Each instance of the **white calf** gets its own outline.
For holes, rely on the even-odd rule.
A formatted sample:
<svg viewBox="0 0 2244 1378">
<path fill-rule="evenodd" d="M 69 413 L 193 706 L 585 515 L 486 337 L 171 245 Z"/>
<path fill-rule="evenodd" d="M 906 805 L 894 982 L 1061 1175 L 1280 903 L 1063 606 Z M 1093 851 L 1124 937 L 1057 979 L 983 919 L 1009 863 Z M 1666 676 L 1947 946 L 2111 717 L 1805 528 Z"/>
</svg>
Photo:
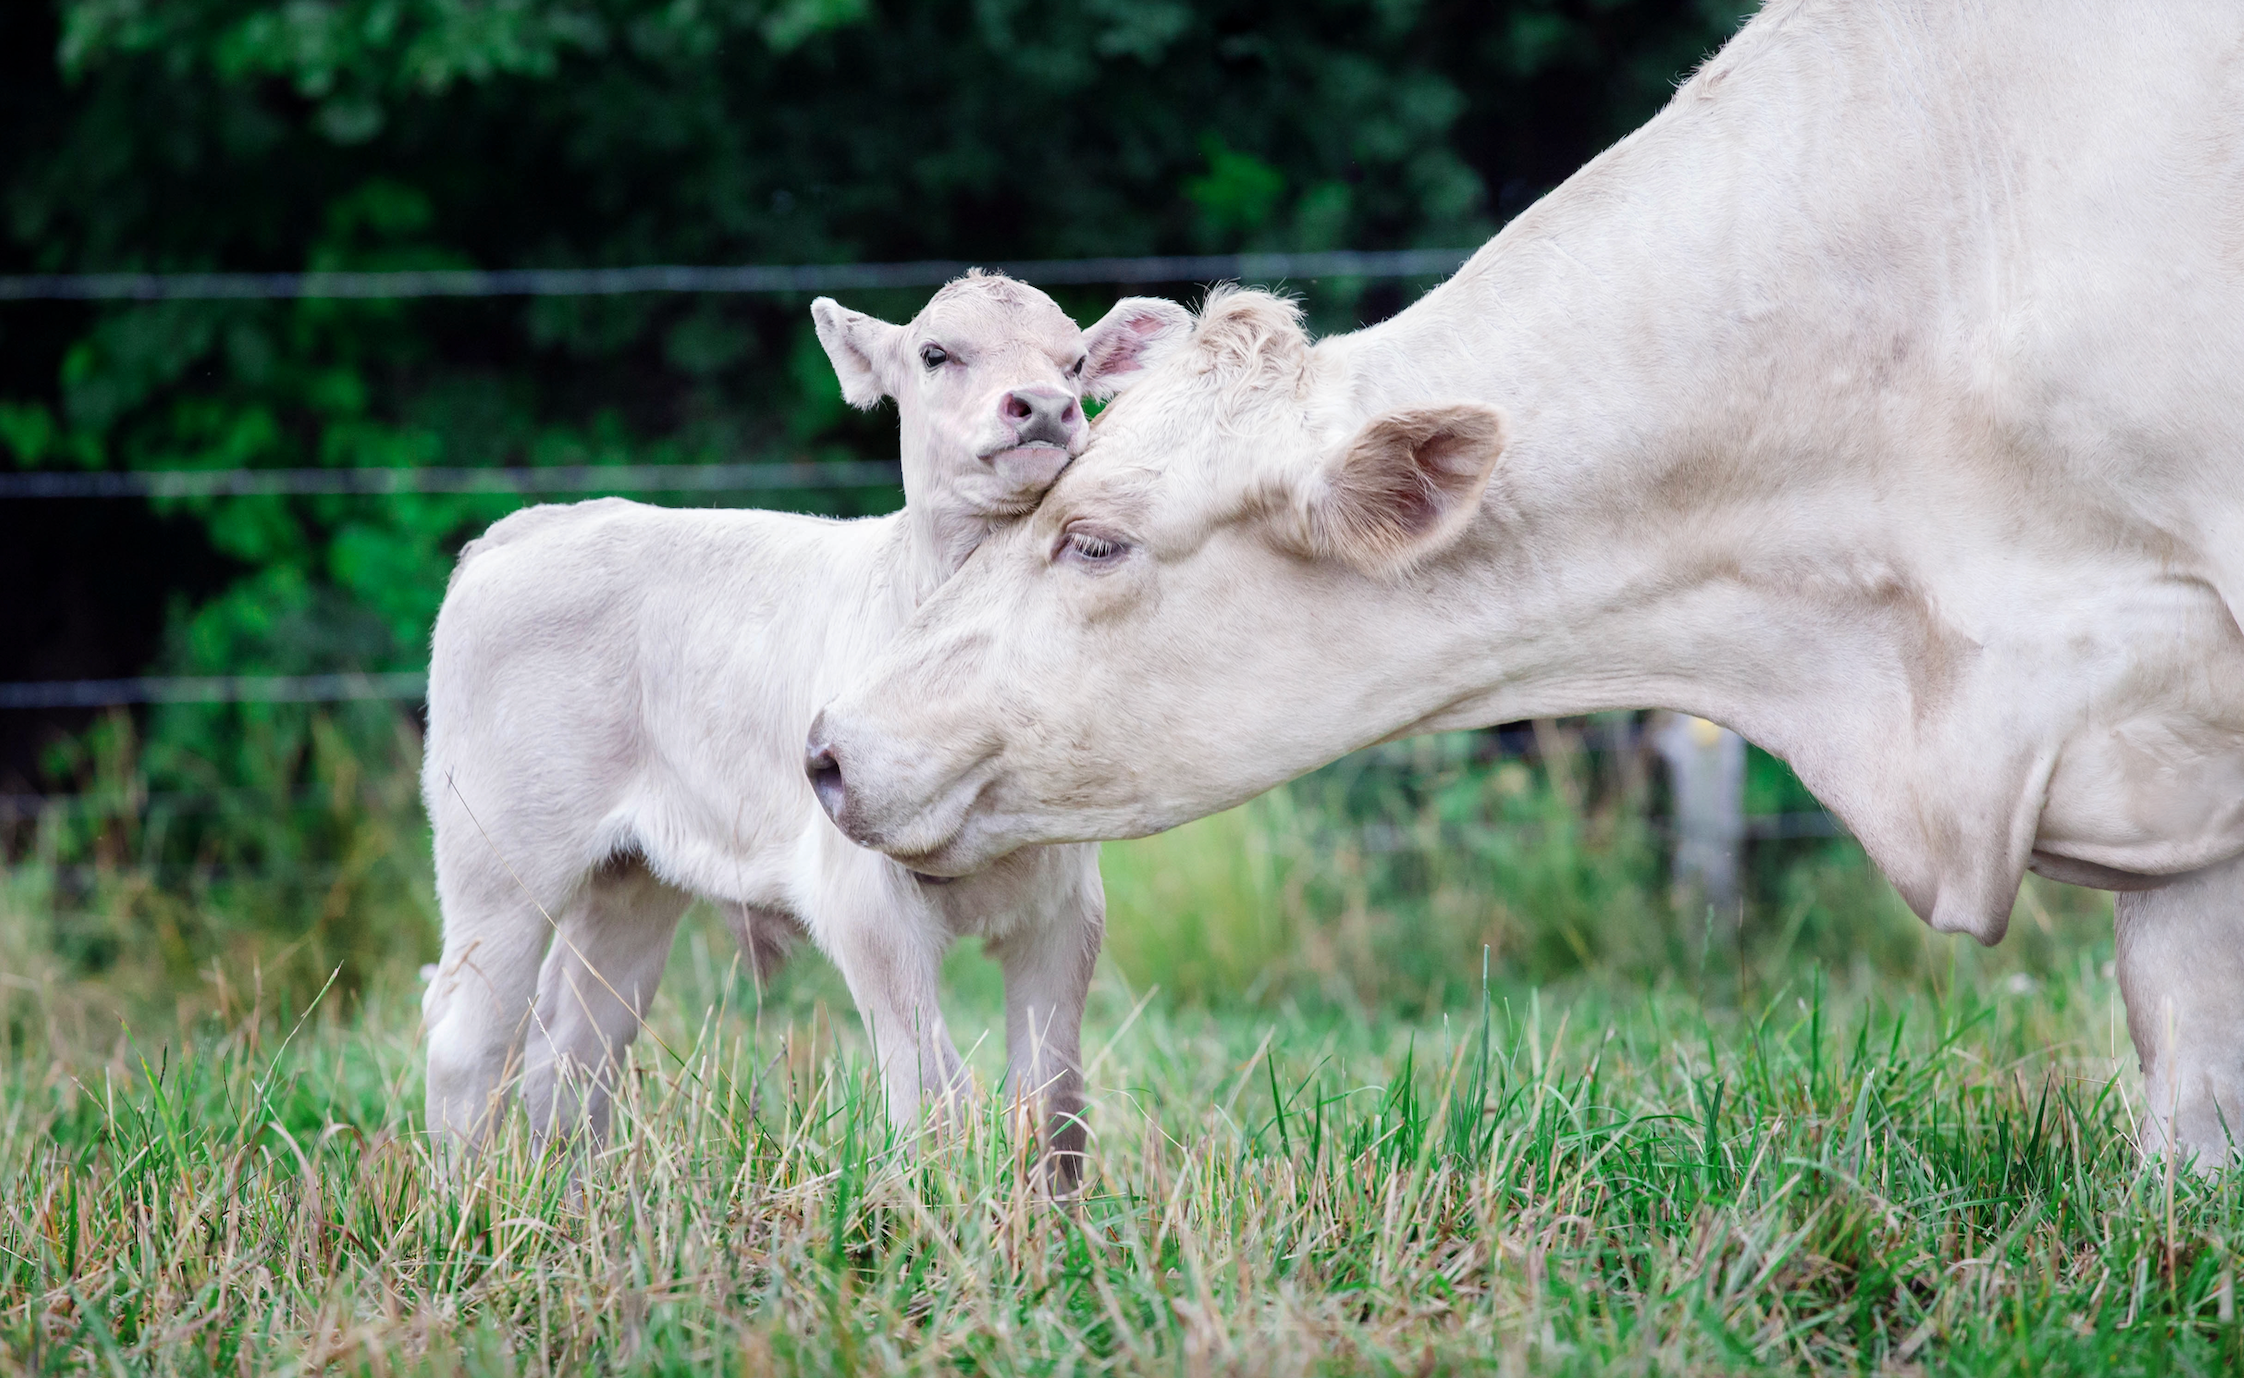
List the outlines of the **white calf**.
<svg viewBox="0 0 2244 1378">
<path fill-rule="evenodd" d="M 516 1069 L 534 1134 L 605 1133 L 612 1074 L 656 991 L 680 913 L 697 894 L 726 913 L 761 976 L 801 932 L 840 966 L 875 1042 L 894 1123 L 916 1124 L 924 1095 L 956 1095 L 963 1069 L 937 1006 L 938 960 L 954 937 L 981 935 L 1005 969 L 1011 1094 L 1043 1098 L 1046 1144 L 1060 1178 L 1072 1178 L 1081 1146 L 1080 1016 L 1104 921 L 1095 845 L 1028 848 L 971 877 L 937 882 L 847 841 L 824 816 L 806 778 L 801 744 L 817 707 L 873 655 L 995 524 L 1028 511 L 1084 441 L 1081 393 L 1136 367 L 1136 347 L 1169 304 L 1125 301 L 1087 335 L 1039 291 L 1002 277 L 974 275 L 945 286 L 907 327 L 889 325 L 822 299 L 812 306 L 819 334 L 853 404 L 899 401 L 906 510 L 884 518 L 837 521 L 758 511 L 670 510 L 613 499 L 528 509 L 504 519 L 464 550 L 433 634 L 424 794 L 433 825 L 445 951 L 425 995 L 430 1131 L 470 1146 L 489 1132 Z"/>
</svg>

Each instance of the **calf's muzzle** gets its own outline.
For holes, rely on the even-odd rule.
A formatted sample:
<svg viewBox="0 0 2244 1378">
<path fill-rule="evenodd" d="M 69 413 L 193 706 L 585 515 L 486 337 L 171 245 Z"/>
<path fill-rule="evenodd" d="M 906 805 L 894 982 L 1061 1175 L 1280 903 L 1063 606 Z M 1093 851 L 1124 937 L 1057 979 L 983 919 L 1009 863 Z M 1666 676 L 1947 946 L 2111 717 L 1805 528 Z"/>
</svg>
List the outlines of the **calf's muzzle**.
<svg viewBox="0 0 2244 1378">
<path fill-rule="evenodd" d="M 1047 444 L 1065 449 L 1073 447 L 1081 421 L 1078 400 L 1069 393 L 1043 388 L 1021 388 L 1007 392 L 999 404 L 1001 416 L 1014 433 L 1016 446 Z"/>
</svg>

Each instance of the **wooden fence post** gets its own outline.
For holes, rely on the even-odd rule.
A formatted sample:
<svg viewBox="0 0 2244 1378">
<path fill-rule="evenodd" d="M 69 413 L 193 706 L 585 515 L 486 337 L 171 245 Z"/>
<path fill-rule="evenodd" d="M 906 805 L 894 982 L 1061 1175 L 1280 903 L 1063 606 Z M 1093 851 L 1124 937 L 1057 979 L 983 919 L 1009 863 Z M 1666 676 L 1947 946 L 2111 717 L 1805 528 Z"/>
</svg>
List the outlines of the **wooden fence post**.
<svg viewBox="0 0 2244 1378">
<path fill-rule="evenodd" d="M 1734 923 L 1739 897 L 1739 876 L 1745 831 L 1744 796 L 1746 752 L 1744 740 L 1732 731 L 1699 717 L 1665 711 L 1656 714 L 1649 737 L 1667 769 L 1674 820 L 1673 884 L 1678 907 L 1703 903 Z"/>
</svg>

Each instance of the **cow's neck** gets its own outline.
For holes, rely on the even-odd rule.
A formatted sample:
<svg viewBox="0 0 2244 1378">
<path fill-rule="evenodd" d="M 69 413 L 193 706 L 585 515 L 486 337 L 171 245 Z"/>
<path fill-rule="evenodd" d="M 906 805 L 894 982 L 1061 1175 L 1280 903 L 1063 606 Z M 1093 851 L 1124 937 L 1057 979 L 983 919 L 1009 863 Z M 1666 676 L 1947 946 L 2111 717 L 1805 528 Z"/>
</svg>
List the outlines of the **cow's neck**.
<svg viewBox="0 0 2244 1378">
<path fill-rule="evenodd" d="M 1783 757 L 1844 817 L 1911 903 L 1938 926 L 1998 937 L 2031 845 L 2049 751 L 2025 735 L 1984 741 L 1984 705 L 1939 701 L 1958 687 L 1947 671 L 1978 648 L 1892 537 L 1897 528 L 1936 532 L 1953 513 L 1897 508 L 1867 475 L 1892 477 L 1923 457 L 1876 453 L 1875 421 L 1847 411 L 1867 390 L 1831 384 L 1879 363 L 1854 354 L 1866 340 L 1907 348 L 1909 325 L 1835 328 L 1805 317 L 1775 269 L 1803 251 L 1782 206 L 1758 219 L 1740 215 L 1736 148 L 1678 128 L 1688 109 L 1650 127 L 1501 235 L 1450 283 L 1387 324 L 1319 346 L 1326 401 L 1341 426 L 1395 407 L 1472 398 L 1507 409 L 1515 438 L 1500 462 L 1484 517 L 1430 573 L 1457 586 L 1485 616 L 1460 627 L 1454 598 L 1399 597 L 1393 684 L 1428 710 L 1403 732 L 1617 708 L 1666 706 L 1721 720 Z M 1978 779 L 1927 786 L 1945 751 L 1997 757 Z"/>
</svg>

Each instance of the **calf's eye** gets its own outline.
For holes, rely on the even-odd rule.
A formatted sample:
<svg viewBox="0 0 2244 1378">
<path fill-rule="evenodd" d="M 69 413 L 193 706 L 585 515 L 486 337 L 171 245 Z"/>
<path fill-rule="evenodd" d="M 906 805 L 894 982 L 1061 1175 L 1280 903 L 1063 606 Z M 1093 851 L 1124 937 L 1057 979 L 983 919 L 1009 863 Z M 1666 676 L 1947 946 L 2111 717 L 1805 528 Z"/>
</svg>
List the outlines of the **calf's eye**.
<svg viewBox="0 0 2244 1378">
<path fill-rule="evenodd" d="M 1078 358 L 1070 370 L 1070 376 L 1080 377 L 1087 363 L 1087 355 Z"/>
<path fill-rule="evenodd" d="M 938 368 L 949 360 L 948 352 L 936 345 L 929 344 L 923 346 L 920 352 L 920 358 L 924 366 L 930 370 Z"/>
</svg>

